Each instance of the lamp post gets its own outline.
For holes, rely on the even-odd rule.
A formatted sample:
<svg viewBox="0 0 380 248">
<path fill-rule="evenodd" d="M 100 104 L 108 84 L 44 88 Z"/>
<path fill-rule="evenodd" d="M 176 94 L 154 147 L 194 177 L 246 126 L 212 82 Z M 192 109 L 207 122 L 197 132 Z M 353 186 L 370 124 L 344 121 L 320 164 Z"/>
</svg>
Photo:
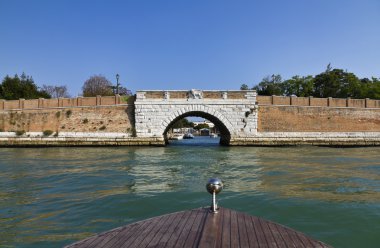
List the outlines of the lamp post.
<svg viewBox="0 0 380 248">
<path fill-rule="evenodd" d="M 116 94 L 119 94 L 119 74 L 116 74 L 117 83 L 116 86 Z"/>
</svg>

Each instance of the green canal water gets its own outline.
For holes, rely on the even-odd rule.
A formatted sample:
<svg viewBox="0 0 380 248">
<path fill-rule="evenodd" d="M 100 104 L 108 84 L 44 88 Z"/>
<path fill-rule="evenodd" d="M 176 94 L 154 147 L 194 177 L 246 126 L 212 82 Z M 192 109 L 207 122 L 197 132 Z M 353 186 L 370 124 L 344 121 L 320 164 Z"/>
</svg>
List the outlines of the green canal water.
<svg viewBox="0 0 380 248">
<path fill-rule="evenodd" d="M 221 206 L 272 220 L 308 234 L 335 247 L 380 247 L 380 148 L 344 148 L 298 147 L 279 148 L 247 147 L 218 147 L 216 139 L 204 138 L 177 142 L 166 147 L 117 147 L 95 148 L 52 148 L 18 149 L 0 148 L 0 247 L 60 247 L 100 232 L 150 217 L 209 205 L 211 198 L 204 188 L 209 177 L 221 177 L 225 183 L 225 188 L 218 197 Z"/>
</svg>

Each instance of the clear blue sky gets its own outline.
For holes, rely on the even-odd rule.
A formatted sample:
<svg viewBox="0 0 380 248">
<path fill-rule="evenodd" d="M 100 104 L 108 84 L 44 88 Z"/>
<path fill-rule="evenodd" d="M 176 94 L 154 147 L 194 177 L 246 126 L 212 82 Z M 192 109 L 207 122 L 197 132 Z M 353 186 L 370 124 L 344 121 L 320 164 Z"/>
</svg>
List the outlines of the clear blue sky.
<svg viewBox="0 0 380 248">
<path fill-rule="evenodd" d="M 0 0 L 0 78 L 24 72 L 34 78 L 37 84 L 67 85 L 73 97 L 80 92 L 84 81 L 94 74 L 102 74 L 115 83 L 115 73 L 120 73 L 121 84 L 134 91 L 138 89 L 238 89 L 243 82 L 252 87 L 265 76 L 278 73 L 287 78 L 296 75 L 314 75 L 323 71 L 329 62 L 335 68 L 347 69 L 360 77 L 380 76 L 380 0 L 374 0 L 261 0 L 233 1 L 209 0 L 136 0 L 132 1 L 90 0 Z"/>
</svg>

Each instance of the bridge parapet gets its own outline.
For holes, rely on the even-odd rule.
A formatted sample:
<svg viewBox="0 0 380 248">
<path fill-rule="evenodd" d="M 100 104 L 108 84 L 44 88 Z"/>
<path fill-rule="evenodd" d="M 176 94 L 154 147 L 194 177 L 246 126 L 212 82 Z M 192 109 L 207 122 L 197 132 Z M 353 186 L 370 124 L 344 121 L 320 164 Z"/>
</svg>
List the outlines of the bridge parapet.
<svg viewBox="0 0 380 248">
<path fill-rule="evenodd" d="M 194 99 L 213 100 L 249 99 L 256 99 L 256 91 L 249 90 L 247 91 L 241 91 L 227 90 L 223 91 L 207 90 L 196 90 L 155 90 L 137 91 L 136 96 L 137 100 L 160 100 L 179 99 L 183 99 L 190 100 Z"/>
</svg>

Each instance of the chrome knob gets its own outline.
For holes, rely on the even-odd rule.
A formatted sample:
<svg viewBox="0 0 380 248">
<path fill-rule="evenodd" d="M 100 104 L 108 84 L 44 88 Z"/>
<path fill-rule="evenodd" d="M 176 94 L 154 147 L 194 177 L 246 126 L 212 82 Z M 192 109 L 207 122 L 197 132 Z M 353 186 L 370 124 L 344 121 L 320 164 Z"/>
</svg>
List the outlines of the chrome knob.
<svg viewBox="0 0 380 248">
<path fill-rule="evenodd" d="M 218 209 L 216 199 L 216 194 L 218 194 L 223 188 L 223 183 L 220 179 L 216 178 L 212 178 L 207 182 L 206 187 L 207 191 L 211 194 L 212 194 L 212 201 L 210 209 L 212 213 L 217 213 L 218 211 Z"/>
</svg>

